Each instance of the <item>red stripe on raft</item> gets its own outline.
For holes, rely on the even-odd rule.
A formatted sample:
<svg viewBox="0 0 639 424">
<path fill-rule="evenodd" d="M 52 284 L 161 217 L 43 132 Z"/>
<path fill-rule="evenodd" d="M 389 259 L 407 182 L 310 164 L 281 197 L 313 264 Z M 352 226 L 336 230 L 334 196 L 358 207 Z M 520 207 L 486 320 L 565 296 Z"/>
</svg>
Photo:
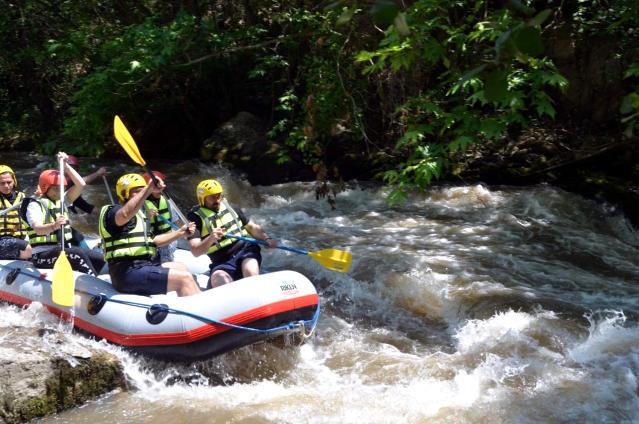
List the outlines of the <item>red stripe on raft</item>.
<svg viewBox="0 0 639 424">
<path fill-rule="evenodd" d="M 32 302 L 30 299 L 19 296 L 13 294 L 8 292 L 0 291 L 0 300 L 4 300 L 11 303 L 23 306 L 31 304 Z"/>
<path fill-rule="evenodd" d="M 206 324 L 188 331 L 169 333 L 137 334 L 132 335 L 117 333 L 91 323 L 75 316 L 74 325 L 98 337 L 103 338 L 113 343 L 124 346 L 141 346 L 164 345 L 185 344 L 210 337 L 227 331 L 231 328 L 222 325 Z M 259 307 L 219 320 L 233 325 L 243 325 L 281 313 L 310 306 L 316 306 L 320 298 L 317 294 L 313 294 L 291 299 L 288 299 Z M 25 305 L 30 304 L 32 300 L 1 291 L 0 298 L 16 304 Z M 45 305 L 49 311 L 64 318 L 69 319 L 68 313 L 53 306 Z"/>
</svg>

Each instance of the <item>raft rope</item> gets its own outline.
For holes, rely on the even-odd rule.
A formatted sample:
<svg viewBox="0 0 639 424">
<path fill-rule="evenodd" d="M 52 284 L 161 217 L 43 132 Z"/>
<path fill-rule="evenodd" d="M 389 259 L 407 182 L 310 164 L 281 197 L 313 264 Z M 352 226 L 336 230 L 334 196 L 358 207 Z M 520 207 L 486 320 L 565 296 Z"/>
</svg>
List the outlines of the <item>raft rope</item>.
<svg viewBox="0 0 639 424">
<path fill-rule="evenodd" d="M 81 290 L 74 290 L 79 293 L 85 294 L 97 299 L 100 303 L 105 302 L 109 302 L 142 308 L 149 310 L 153 308 L 154 313 L 163 312 L 186 316 L 210 324 L 223 326 L 234 329 L 256 333 L 266 334 L 281 333 L 290 333 L 296 330 L 300 332 L 303 341 L 312 336 L 320 316 L 320 305 L 318 301 L 316 312 L 310 320 L 300 320 L 276 327 L 264 329 L 243 326 L 229 323 L 209 318 L 178 309 L 172 308 L 162 304 L 154 304 L 150 305 L 136 302 L 109 298 L 104 294 L 96 294 Z M 47 273 L 36 273 L 5 265 L 0 265 L 0 268 L 8 268 L 12 270 L 9 274 L 17 272 L 22 274 L 51 284 L 53 282 L 47 279 Z M 306 328 L 310 328 L 307 333 Z"/>
</svg>

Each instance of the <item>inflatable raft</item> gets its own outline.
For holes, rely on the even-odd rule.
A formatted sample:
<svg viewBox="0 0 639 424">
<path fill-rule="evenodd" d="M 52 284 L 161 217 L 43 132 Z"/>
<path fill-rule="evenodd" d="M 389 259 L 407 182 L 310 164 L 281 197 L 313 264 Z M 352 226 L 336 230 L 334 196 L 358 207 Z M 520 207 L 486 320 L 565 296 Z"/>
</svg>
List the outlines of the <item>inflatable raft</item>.
<svg viewBox="0 0 639 424">
<path fill-rule="evenodd" d="M 95 277 L 75 272 L 75 303 L 73 308 L 61 307 L 51 301 L 51 269 L 39 270 L 31 262 L 17 261 L 0 261 L 0 299 L 18 305 L 27 305 L 33 302 L 40 302 L 52 313 L 73 320 L 75 327 L 93 336 L 161 359 L 173 361 L 189 361 L 205 359 L 237 348 L 286 334 L 298 334 L 303 340 L 313 332 L 319 317 L 319 297 L 313 284 L 301 274 L 294 271 L 278 271 L 244 279 L 188 297 L 178 297 L 173 293 L 148 297 L 119 293 L 110 284 L 108 275 Z"/>
</svg>

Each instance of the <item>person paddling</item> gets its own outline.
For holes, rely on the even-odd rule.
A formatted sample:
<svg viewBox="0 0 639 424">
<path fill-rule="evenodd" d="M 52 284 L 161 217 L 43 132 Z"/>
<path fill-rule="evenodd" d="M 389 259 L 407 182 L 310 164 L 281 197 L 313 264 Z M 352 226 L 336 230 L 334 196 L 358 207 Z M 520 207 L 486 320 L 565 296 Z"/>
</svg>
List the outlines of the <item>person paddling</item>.
<svg viewBox="0 0 639 424">
<path fill-rule="evenodd" d="M 177 212 L 173 209 L 165 196 L 161 193 L 152 193 L 146 200 L 143 208 L 147 214 L 153 235 L 163 234 L 171 231 L 173 226 L 180 226 L 185 224 L 178 217 Z M 157 247 L 157 254 L 161 263 L 170 262 L 174 261 L 174 253 L 177 247 L 177 240 L 176 240 L 163 247 Z M 161 171 L 152 171 L 156 178 L 166 184 L 166 177 Z M 148 185 L 153 178 L 148 172 L 142 176 Z"/>
<path fill-rule="evenodd" d="M 206 253 L 211 260 L 211 268 L 210 287 L 216 287 L 249 276 L 260 275 L 261 253 L 259 245 L 236 239 L 229 236 L 251 236 L 256 239 L 265 241 L 268 248 L 277 247 L 277 241 L 267 235 L 260 225 L 247 218 L 241 209 L 231 207 L 223 197 L 223 187 L 217 180 L 209 179 L 200 182 L 195 190 L 199 205 L 188 214 L 187 219 L 194 221 L 197 230 L 189 240 L 192 253 L 196 257 Z"/>
<path fill-rule="evenodd" d="M 32 249 L 31 245 L 26 240 L 28 225 L 20 216 L 19 209 L 25 197 L 24 193 L 17 190 L 18 183 L 14 171 L 8 165 L 0 165 L 0 212 L 2 215 L 0 217 L 0 259 L 18 259 L 27 260 L 31 259 Z"/>
<path fill-rule="evenodd" d="M 29 226 L 28 233 L 33 255 L 32 260 L 37 267 L 44 268 L 52 268 L 59 256 L 62 247 L 60 243 L 65 243 L 66 254 L 73 269 L 91 275 L 96 275 L 105 263 L 101 256 L 71 245 L 72 234 L 65 206 L 61 203 L 60 178 L 63 185 L 67 187 L 67 179 L 57 170 L 50 169 L 42 172 L 39 177 L 36 197 L 26 199 L 22 207 L 22 212 Z M 69 165 L 67 153 L 61 152 L 56 155 L 58 159 L 64 162 L 64 173 L 74 182 L 74 186 L 65 192 L 65 199 L 72 203 L 77 198 L 85 187 L 85 183 L 81 176 Z"/>
<path fill-rule="evenodd" d="M 145 295 L 162 294 L 175 290 L 179 296 L 190 296 L 201 292 L 193 277 L 183 264 L 168 262 L 161 265 L 153 260 L 156 255 L 156 246 L 163 246 L 187 235 L 194 230 L 195 224 L 187 223 L 178 230 L 154 235 L 145 215 L 141 210 L 147 198 L 153 194 L 161 193 L 165 186 L 159 179 L 157 183 L 147 184 L 142 175 L 133 173 L 121 176 L 116 183 L 116 194 L 121 204 L 102 206 L 99 218 L 99 231 L 113 286 L 120 292 Z"/>
</svg>

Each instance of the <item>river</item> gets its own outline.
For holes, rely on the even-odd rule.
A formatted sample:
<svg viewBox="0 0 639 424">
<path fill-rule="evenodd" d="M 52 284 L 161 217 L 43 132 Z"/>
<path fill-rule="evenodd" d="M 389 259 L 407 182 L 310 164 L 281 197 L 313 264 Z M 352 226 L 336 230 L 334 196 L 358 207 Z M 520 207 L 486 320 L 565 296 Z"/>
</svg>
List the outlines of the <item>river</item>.
<svg viewBox="0 0 639 424">
<path fill-rule="evenodd" d="M 194 188 L 202 178 L 220 178 L 231 203 L 239 205 L 284 245 L 311 250 L 333 247 L 353 253 L 353 268 L 346 274 L 329 271 L 308 257 L 271 249 L 263 254 L 267 270 L 294 269 L 304 274 L 318 286 L 323 311 L 315 336 L 302 346 L 256 345 L 199 363 L 179 366 L 138 357 L 116 347 L 73 334 L 74 344 L 98 346 L 117 355 L 124 363 L 130 391 L 109 394 L 82 407 L 37 421 L 43 423 L 338 423 L 634 423 L 639 422 L 639 237 L 626 218 L 610 207 L 549 186 L 517 187 L 487 187 L 481 185 L 434 187 L 426 194 L 413 195 L 405 204 L 390 206 L 386 201 L 387 190 L 377 185 L 350 182 L 337 194 L 335 211 L 325 199 L 316 200 L 312 183 L 295 182 L 272 186 L 254 186 L 222 167 L 188 162 L 161 166 L 168 175 L 168 186 L 184 209 L 195 203 Z M 21 327 L 60 327 L 55 318 L 33 305 L 25 311 L 4 304 L 0 308 L 0 331 Z M 22 161 L 14 157 L 22 188 L 31 190 L 43 166 L 35 156 Z M 87 190 L 86 198 L 99 204 L 106 202 L 105 186 L 98 181 Z M 111 186 L 121 173 L 137 169 L 123 164 L 109 167 Z M 87 233 L 96 234 L 94 218 L 75 219 Z"/>
</svg>

